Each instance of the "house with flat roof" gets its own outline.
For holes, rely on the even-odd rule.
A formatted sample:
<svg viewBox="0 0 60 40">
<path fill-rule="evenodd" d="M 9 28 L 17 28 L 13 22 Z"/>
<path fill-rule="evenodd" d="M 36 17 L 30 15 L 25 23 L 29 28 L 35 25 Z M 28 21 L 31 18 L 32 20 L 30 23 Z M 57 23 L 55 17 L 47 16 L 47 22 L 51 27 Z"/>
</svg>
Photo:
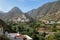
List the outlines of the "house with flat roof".
<svg viewBox="0 0 60 40">
<path fill-rule="evenodd" d="M 18 33 L 8 33 L 6 36 L 11 40 L 34 40 L 32 38 L 27 35 L 23 35 Z"/>
</svg>

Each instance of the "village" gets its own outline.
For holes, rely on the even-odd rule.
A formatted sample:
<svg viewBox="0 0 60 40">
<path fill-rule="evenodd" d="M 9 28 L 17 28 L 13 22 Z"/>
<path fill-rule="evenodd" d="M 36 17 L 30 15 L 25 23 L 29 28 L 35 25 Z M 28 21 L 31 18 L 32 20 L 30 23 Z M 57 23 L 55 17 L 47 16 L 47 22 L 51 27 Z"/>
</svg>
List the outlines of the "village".
<svg viewBox="0 0 60 40">
<path fill-rule="evenodd" d="M 60 0 L 0 0 L 0 40 L 60 40 Z"/>
<path fill-rule="evenodd" d="M 6 36 L 11 40 L 34 40 L 32 38 L 27 35 L 23 35 L 18 33 L 20 32 L 16 33 L 11 33 L 5 32 L 5 36 Z M 3 35 L 4 35 L 3 30 L 3 28 L 0 28 L 0 36 Z"/>
<path fill-rule="evenodd" d="M 41 21 L 45 23 L 45 25 L 44 26 L 39 28 L 38 31 L 40 33 L 44 33 L 44 32 L 48 35 L 44 36 L 47 37 L 51 35 L 55 35 L 53 34 L 58 33 L 60 32 L 60 24 L 59 26 L 60 22 L 60 21 L 57 22 L 53 21 L 49 21 L 43 20 Z M 4 35 L 3 34 L 7 36 L 10 40 L 32 40 L 34 39 L 29 36 L 25 34 L 25 35 L 18 33 L 20 32 L 16 33 L 8 33 L 6 30 L 5 33 L 3 33 L 4 29 L 3 27 L 0 27 L 0 35 Z M 55 24 L 56 26 L 56 30 L 55 28 L 56 31 L 52 31 L 51 26 L 51 25 Z M 57 24 L 58 25 L 56 25 L 56 24 Z M 50 27 L 49 28 L 49 26 L 50 26 Z"/>
</svg>

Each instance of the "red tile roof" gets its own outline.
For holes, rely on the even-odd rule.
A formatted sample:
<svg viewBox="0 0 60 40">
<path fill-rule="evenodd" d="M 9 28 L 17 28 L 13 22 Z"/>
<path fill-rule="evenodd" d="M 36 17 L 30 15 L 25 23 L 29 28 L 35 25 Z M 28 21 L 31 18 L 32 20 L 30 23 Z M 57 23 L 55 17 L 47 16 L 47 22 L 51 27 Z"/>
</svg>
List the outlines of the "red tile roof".
<svg viewBox="0 0 60 40">
<path fill-rule="evenodd" d="M 20 36 L 16 36 L 15 38 L 26 38 L 22 35 L 18 35 Z"/>
</svg>

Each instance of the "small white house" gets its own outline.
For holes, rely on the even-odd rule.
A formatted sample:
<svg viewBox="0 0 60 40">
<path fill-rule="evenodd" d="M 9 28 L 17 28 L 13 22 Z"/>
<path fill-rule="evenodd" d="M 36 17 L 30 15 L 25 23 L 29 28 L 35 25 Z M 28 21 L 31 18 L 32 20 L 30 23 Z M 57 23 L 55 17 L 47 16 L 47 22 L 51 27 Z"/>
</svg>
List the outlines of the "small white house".
<svg viewBox="0 0 60 40">
<path fill-rule="evenodd" d="M 56 22 L 54 21 L 50 21 L 50 24 L 54 24 Z"/>
<path fill-rule="evenodd" d="M 59 22 L 55 22 L 58 24 L 60 24 L 60 21 L 57 21 Z"/>
<path fill-rule="evenodd" d="M 8 37 L 14 37 L 20 35 L 19 33 L 11 33 L 5 32 L 5 35 Z"/>
<path fill-rule="evenodd" d="M 11 40 L 32 40 L 32 38 L 27 35 L 23 35 L 18 33 L 8 33 L 6 36 Z"/>
</svg>

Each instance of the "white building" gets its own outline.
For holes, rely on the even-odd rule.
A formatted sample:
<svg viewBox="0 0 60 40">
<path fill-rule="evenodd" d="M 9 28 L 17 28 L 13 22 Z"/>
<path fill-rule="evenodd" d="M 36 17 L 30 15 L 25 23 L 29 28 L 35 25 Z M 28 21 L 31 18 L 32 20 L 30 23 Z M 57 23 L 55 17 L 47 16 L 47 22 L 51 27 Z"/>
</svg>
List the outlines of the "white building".
<svg viewBox="0 0 60 40">
<path fill-rule="evenodd" d="M 32 40 L 32 38 L 27 35 L 23 35 L 18 33 L 8 33 L 6 36 L 11 40 Z"/>
<path fill-rule="evenodd" d="M 50 21 L 50 24 L 54 24 L 56 22 L 54 21 Z"/>
<path fill-rule="evenodd" d="M 57 21 L 59 22 L 55 22 L 58 24 L 60 24 L 60 21 Z"/>
</svg>

